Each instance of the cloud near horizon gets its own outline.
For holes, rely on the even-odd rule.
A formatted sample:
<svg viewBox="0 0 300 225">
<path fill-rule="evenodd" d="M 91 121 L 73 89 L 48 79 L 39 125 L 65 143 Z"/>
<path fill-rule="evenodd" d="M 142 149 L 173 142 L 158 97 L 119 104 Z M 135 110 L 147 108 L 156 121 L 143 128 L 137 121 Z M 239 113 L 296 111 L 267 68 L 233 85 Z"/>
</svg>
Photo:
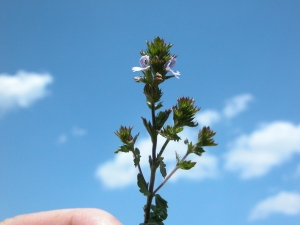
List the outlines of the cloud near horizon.
<svg viewBox="0 0 300 225">
<path fill-rule="evenodd" d="M 30 106 L 39 100 L 47 96 L 49 92 L 47 88 L 53 81 L 52 76 L 48 73 L 42 73 L 28 72 L 21 70 L 14 75 L 5 74 L 5 73 L 0 74 L 0 114 L 3 114 L 7 112 L 16 108 L 26 108 Z"/>
<path fill-rule="evenodd" d="M 283 121 L 276 121 L 271 123 L 260 126 L 258 129 L 247 135 L 242 135 L 236 138 L 230 145 L 229 150 L 225 155 L 225 169 L 229 171 L 237 172 L 242 179 L 248 179 L 258 177 L 265 175 L 273 168 L 284 163 L 291 159 L 294 154 L 300 154 L 300 125 L 295 125 L 289 122 Z"/>
<path fill-rule="evenodd" d="M 300 213 L 300 194 L 295 192 L 280 191 L 277 195 L 269 197 L 261 201 L 257 204 L 256 205 L 251 212 L 248 218 L 248 220 L 252 221 L 266 218 L 273 214 L 295 215 L 299 215 Z"/>
</svg>

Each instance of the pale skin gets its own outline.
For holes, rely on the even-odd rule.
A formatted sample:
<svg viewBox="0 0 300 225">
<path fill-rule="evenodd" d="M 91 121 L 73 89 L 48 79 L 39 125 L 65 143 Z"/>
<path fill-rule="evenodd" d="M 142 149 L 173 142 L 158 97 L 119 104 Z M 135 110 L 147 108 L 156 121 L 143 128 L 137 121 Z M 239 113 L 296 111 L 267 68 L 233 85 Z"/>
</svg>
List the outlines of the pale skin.
<svg viewBox="0 0 300 225">
<path fill-rule="evenodd" d="M 107 212 L 99 209 L 91 208 L 78 208 L 74 209 L 66 209 L 47 211 L 21 215 L 15 216 L 17 217 L 7 219 L 1 222 L 0 221 L 0 225 L 122 225 L 116 218 Z"/>
</svg>

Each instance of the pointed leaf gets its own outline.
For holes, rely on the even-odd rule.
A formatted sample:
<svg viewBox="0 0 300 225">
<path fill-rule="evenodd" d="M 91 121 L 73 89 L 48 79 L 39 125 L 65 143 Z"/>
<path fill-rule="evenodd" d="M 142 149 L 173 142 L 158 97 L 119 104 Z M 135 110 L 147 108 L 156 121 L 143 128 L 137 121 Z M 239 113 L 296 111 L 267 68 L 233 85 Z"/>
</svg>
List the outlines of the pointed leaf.
<svg viewBox="0 0 300 225">
<path fill-rule="evenodd" d="M 135 148 L 134 154 L 135 152 L 134 157 L 134 164 L 136 168 L 139 164 L 140 160 L 141 155 L 140 157 L 140 152 L 138 148 Z"/>
<path fill-rule="evenodd" d="M 159 130 L 162 128 L 164 124 L 167 120 L 172 110 L 170 109 L 167 110 L 159 112 L 157 116 L 156 117 L 156 129 Z"/>
<path fill-rule="evenodd" d="M 156 110 L 160 109 L 163 105 L 162 102 L 159 102 L 159 103 L 155 105 L 155 110 Z"/>
<path fill-rule="evenodd" d="M 119 149 L 114 152 L 115 154 L 119 152 L 125 152 L 126 153 L 131 151 L 132 149 L 132 147 L 128 145 L 123 145 L 119 147 Z"/>
<path fill-rule="evenodd" d="M 167 206 L 167 201 L 162 198 L 159 194 L 156 194 L 155 196 L 155 200 L 156 206 L 159 210 L 160 208 L 161 213 L 160 218 L 162 218 L 164 220 L 166 219 L 168 215 L 167 212 L 168 204 Z"/>
<path fill-rule="evenodd" d="M 180 159 L 180 158 L 179 154 L 175 151 L 176 158 L 177 164 L 178 166 L 181 160 Z"/>
<path fill-rule="evenodd" d="M 146 196 L 149 196 L 150 194 L 150 192 L 148 190 L 148 185 L 147 185 L 145 180 L 142 174 L 140 173 L 138 173 L 137 178 L 137 182 L 138 186 L 140 189 L 139 191 Z"/>
<path fill-rule="evenodd" d="M 179 166 L 179 168 L 184 170 L 188 170 L 195 166 L 196 162 L 191 162 L 190 160 L 188 161 L 184 161 L 180 162 L 178 166 Z"/>
<path fill-rule="evenodd" d="M 146 129 L 151 137 L 153 136 L 153 128 L 150 122 L 149 122 L 144 118 L 142 116 L 143 123 Z"/>
<path fill-rule="evenodd" d="M 166 169 L 166 165 L 163 161 L 163 157 L 160 158 L 162 158 L 159 165 L 160 165 L 160 170 L 161 174 L 163 177 L 164 178 L 165 178 L 167 174 Z"/>
</svg>

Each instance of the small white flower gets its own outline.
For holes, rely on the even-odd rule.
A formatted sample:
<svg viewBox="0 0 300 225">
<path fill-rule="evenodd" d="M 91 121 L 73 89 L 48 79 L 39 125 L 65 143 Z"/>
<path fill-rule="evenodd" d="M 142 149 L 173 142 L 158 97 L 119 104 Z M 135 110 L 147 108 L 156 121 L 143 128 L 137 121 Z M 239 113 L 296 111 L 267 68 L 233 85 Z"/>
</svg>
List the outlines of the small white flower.
<svg viewBox="0 0 300 225">
<path fill-rule="evenodd" d="M 173 70 L 171 69 L 175 66 L 176 62 L 176 58 L 172 57 L 166 64 L 165 69 L 170 72 L 177 78 L 179 79 L 180 72 L 175 70 Z"/>
<path fill-rule="evenodd" d="M 140 59 L 140 63 L 141 67 L 134 67 L 132 68 L 133 72 L 142 71 L 144 71 L 150 68 L 150 61 L 149 56 L 145 55 L 144 57 L 143 55 Z"/>
</svg>

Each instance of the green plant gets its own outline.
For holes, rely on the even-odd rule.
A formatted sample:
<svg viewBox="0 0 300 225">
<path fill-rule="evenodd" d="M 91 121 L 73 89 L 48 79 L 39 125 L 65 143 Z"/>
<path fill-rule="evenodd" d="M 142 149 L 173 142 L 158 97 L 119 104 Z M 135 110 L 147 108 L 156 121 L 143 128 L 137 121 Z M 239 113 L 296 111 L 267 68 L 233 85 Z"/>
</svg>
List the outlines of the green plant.
<svg viewBox="0 0 300 225">
<path fill-rule="evenodd" d="M 138 168 L 137 182 L 140 192 L 146 196 L 146 203 L 144 207 L 144 222 L 139 225 L 163 225 L 168 215 L 167 213 L 168 203 L 157 193 L 178 169 L 188 170 L 195 166 L 196 163 L 186 159 L 191 153 L 200 156 L 206 151 L 202 147 L 209 146 L 216 146 L 213 137 L 216 133 L 208 127 L 204 127 L 199 131 L 197 143 L 193 143 L 186 139 L 184 142 L 187 146 L 186 154 L 182 158 L 175 152 L 176 167 L 168 174 L 165 166 L 163 154 L 169 142 L 181 140 L 179 133 L 186 127 L 195 127 L 199 124 L 194 120 L 196 113 L 201 109 L 193 104 L 195 103 L 194 98 L 182 97 L 177 99 L 177 104 L 169 109 L 159 111 L 163 106 L 161 99 L 163 95 L 162 91 L 159 86 L 164 82 L 173 77 L 179 78 L 180 72 L 172 69 L 176 63 L 177 55 L 171 55 L 169 51 L 173 44 L 166 44 L 164 40 L 158 37 L 152 42 L 147 42 L 147 50 L 140 52 L 142 56 L 140 62 L 141 67 L 133 67 L 133 72 L 142 71 L 142 76 L 133 77 L 135 81 L 144 84 L 144 94 L 146 98 L 146 102 L 151 112 L 151 120 L 149 121 L 142 117 L 142 121 L 151 138 L 152 144 L 152 153 L 149 157 L 150 175 L 149 181 L 146 181 L 140 163 L 141 151 L 134 145 L 139 135 L 132 136 L 131 132 L 133 127 L 121 126 L 119 130 L 115 132 L 123 144 L 115 153 L 124 152 L 133 154 L 133 165 Z M 156 188 L 155 183 L 156 173 L 158 169 L 164 179 Z M 161 148 L 157 149 L 158 134 L 165 138 L 165 142 Z M 165 124 L 172 112 L 173 114 L 173 125 L 165 125 Z"/>
</svg>

